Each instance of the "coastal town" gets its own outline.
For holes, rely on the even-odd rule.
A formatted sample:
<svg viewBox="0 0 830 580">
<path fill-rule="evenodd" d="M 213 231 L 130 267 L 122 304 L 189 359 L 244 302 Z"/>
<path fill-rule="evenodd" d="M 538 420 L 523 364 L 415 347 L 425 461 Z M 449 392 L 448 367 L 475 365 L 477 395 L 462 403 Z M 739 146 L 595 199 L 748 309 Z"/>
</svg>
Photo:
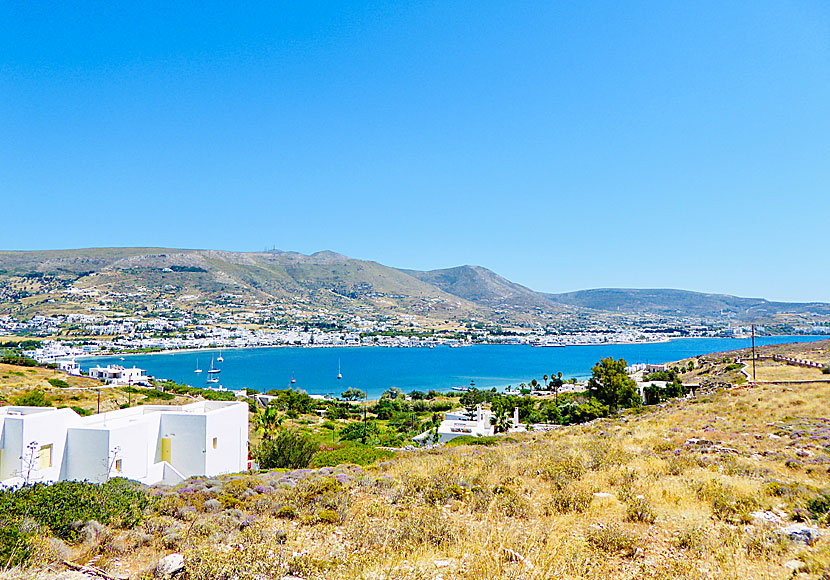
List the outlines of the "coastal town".
<svg viewBox="0 0 830 580">
<path fill-rule="evenodd" d="M 150 318 L 123 317 L 111 318 L 89 315 L 34 316 L 24 322 L 6 314 L 0 317 L 0 344 L 18 344 L 34 339 L 39 346 L 27 350 L 27 355 L 41 362 L 52 362 L 68 358 L 92 355 L 211 348 L 233 348 L 291 346 L 314 347 L 405 347 L 464 346 L 472 344 L 525 344 L 540 347 L 557 347 L 598 344 L 650 343 L 685 337 L 747 337 L 752 329 L 747 325 L 731 326 L 727 324 L 697 325 L 682 329 L 655 324 L 634 328 L 611 328 L 601 331 L 551 333 L 540 327 L 533 329 L 515 329 L 509 333 L 471 328 L 462 330 L 442 332 L 395 329 L 394 325 L 357 318 L 345 322 L 336 331 L 313 328 L 308 325 L 286 328 L 265 326 L 252 329 L 250 324 L 241 322 L 253 318 L 248 316 L 218 316 L 209 324 L 181 317 L 172 320 L 160 317 Z M 830 334 L 830 325 L 794 326 L 793 334 L 817 335 Z M 755 331 L 761 336 L 766 330 L 760 325 Z"/>
</svg>

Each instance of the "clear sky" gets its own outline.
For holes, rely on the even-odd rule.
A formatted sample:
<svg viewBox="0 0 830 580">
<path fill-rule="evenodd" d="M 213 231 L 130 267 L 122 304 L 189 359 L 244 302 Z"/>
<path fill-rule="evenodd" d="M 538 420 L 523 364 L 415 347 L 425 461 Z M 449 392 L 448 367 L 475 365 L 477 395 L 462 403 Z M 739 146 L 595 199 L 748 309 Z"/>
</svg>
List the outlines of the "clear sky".
<svg viewBox="0 0 830 580">
<path fill-rule="evenodd" d="M 5 2 L 0 5 L 0 249 L 41 249 L 133 245 L 248 250 L 271 247 L 308 253 L 325 249 L 394 266 L 427 269 L 477 263 L 536 290 L 557 292 L 595 287 L 668 287 L 788 300 L 830 300 L 830 3 L 823 1 L 657 1 L 649 2 L 442 2 L 128 3 Z"/>
</svg>

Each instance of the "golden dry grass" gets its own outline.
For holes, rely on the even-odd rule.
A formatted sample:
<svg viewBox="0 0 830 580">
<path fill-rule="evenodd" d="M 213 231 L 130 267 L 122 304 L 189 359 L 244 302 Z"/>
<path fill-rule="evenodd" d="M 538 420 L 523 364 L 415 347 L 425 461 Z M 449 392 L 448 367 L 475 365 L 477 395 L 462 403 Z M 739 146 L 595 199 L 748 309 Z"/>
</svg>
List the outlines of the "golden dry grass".
<svg viewBox="0 0 830 580">
<path fill-rule="evenodd" d="M 81 562 L 93 560 L 107 571 L 150 577 L 153 563 L 174 550 L 185 555 L 187 568 L 183 580 L 279 578 L 288 574 L 307 579 L 549 579 L 764 579 L 792 577 L 785 563 L 796 560 L 804 567 L 798 578 L 819 579 L 830 566 L 830 540 L 826 520 L 811 522 L 824 527 L 825 538 L 810 547 L 782 541 L 772 528 L 752 524 L 751 510 L 774 510 L 786 526 L 792 517 L 804 517 L 805 500 L 830 487 L 830 420 L 830 384 L 820 383 L 789 387 L 769 385 L 716 392 L 619 417 L 544 433 L 512 435 L 513 440 L 494 447 L 460 447 L 402 453 L 390 461 L 365 470 L 342 486 L 320 473 L 291 486 L 280 483 L 286 474 L 265 473 L 234 479 L 186 482 L 187 492 L 172 490 L 139 530 L 113 531 L 105 538 L 70 547 L 69 557 Z M 14 571 L 21 576 L 46 573 L 40 568 Z M 275 516 L 290 505 L 293 520 Z M 44 549 L 40 565 L 55 559 Z M 207 509 L 219 499 L 223 509 Z"/>
<path fill-rule="evenodd" d="M 191 398 L 178 396 L 168 401 L 154 400 L 149 402 L 144 395 L 136 394 L 129 395 L 117 388 L 99 388 L 103 385 L 99 381 L 85 377 L 74 377 L 59 371 L 38 367 L 24 367 L 0 363 L 0 396 L 9 405 L 18 397 L 34 390 L 42 390 L 54 406 L 64 406 L 77 407 L 94 412 L 98 410 L 98 391 L 100 390 L 101 412 L 111 411 L 119 408 L 122 404 L 143 401 L 154 404 L 180 404 L 192 402 Z M 70 384 L 69 388 L 56 387 L 49 383 L 49 379 L 57 379 Z"/>
</svg>

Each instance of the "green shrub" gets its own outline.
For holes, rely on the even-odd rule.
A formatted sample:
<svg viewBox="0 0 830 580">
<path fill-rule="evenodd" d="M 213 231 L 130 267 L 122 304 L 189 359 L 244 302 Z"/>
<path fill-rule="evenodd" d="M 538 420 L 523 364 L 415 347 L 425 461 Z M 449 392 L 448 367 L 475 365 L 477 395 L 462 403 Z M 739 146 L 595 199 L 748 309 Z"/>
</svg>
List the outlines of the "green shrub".
<svg viewBox="0 0 830 580">
<path fill-rule="evenodd" d="M 586 540 L 591 547 L 597 550 L 608 553 L 617 553 L 621 552 L 628 557 L 633 556 L 639 546 L 639 540 L 633 535 L 612 525 L 605 526 L 607 527 L 589 529 L 586 535 Z"/>
<path fill-rule="evenodd" d="M 27 560 L 30 555 L 28 537 L 18 526 L 18 522 L 5 521 L 0 524 L 0 561 L 4 567 L 19 565 Z"/>
<path fill-rule="evenodd" d="M 263 469 L 286 468 L 304 468 L 308 467 L 314 454 L 318 451 L 318 446 L 309 436 L 293 430 L 282 429 L 271 439 L 265 439 L 255 451 L 255 456 Z"/>
<path fill-rule="evenodd" d="M 87 482 L 65 481 L 49 485 L 40 483 L 25 486 L 16 490 L 0 490 L 0 520 L 17 521 L 29 517 L 62 539 L 75 540 L 78 532 L 72 526 L 72 522 L 94 520 L 104 524 L 128 528 L 134 527 L 142 520 L 144 508 L 148 506 L 150 501 L 148 494 L 132 482 L 118 477 L 103 484 L 95 484 Z"/>
<path fill-rule="evenodd" d="M 311 461 L 311 467 L 331 467 L 342 464 L 354 464 L 364 466 L 369 465 L 379 460 L 383 460 L 388 459 L 394 456 L 394 452 L 356 443 L 352 443 L 332 450 L 320 451 L 316 453 Z"/>
<path fill-rule="evenodd" d="M 0 363 L 12 365 L 30 367 L 35 367 L 39 365 L 36 360 L 26 357 L 22 355 L 14 354 L 6 354 L 0 359 Z"/>
<path fill-rule="evenodd" d="M 55 378 L 47 378 L 47 382 L 56 388 L 69 388 L 71 385 L 67 382 L 61 379 Z"/>
<path fill-rule="evenodd" d="M 317 512 L 316 518 L 319 523 L 330 524 L 336 524 L 340 523 L 340 518 L 336 511 L 328 509 L 324 509 Z"/>
<path fill-rule="evenodd" d="M 568 487 L 555 490 L 551 499 L 545 506 L 545 515 L 551 515 L 555 513 L 563 514 L 574 512 L 579 513 L 583 512 L 590 506 L 592 499 L 592 494 L 587 491 Z"/>
<path fill-rule="evenodd" d="M 31 390 L 13 399 L 13 404 L 17 406 L 51 407 L 52 405 L 51 401 L 47 398 L 42 390 Z"/>
<path fill-rule="evenodd" d="M 655 522 L 656 518 L 656 513 L 648 501 L 642 498 L 635 497 L 627 504 L 626 513 L 626 517 L 627 521 L 641 523 L 646 523 L 651 524 Z"/>
<path fill-rule="evenodd" d="M 294 507 L 289 505 L 287 505 L 279 508 L 275 513 L 275 517 L 283 519 L 294 519 L 296 516 L 296 511 Z"/>
<path fill-rule="evenodd" d="M 758 501 L 753 497 L 741 494 L 733 487 L 714 480 L 696 486 L 695 491 L 700 499 L 708 501 L 716 518 L 732 523 L 749 523 L 751 519 L 748 513 L 760 507 Z"/>
<path fill-rule="evenodd" d="M 546 480 L 551 482 L 555 489 L 562 490 L 571 482 L 582 478 L 586 470 L 582 460 L 577 457 L 571 456 L 552 461 L 541 468 L 541 477 Z"/>
</svg>

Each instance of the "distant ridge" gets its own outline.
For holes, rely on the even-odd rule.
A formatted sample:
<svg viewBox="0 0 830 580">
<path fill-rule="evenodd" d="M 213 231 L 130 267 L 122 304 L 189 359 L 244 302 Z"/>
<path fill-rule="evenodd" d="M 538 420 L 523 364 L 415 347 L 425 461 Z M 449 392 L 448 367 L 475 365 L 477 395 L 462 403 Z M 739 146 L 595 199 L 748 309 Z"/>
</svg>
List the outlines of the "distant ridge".
<svg viewBox="0 0 830 580">
<path fill-rule="evenodd" d="M 275 249 L 256 252 L 141 247 L 137 248 L 97 248 L 45 251 L 0 251 L 0 314 L 11 313 L 25 316 L 50 312 L 85 312 L 102 309 L 95 292 L 116 293 L 121 315 L 145 309 L 147 300 L 154 300 L 168 308 L 185 308 L 194 303 L 214 304 L 231 301 L 252 304 L 278 304 L 289 310 L 300 304 L 304 310 L 322 310 L 359 316 L 419 316 L 441 321 L 477 321 L 495 324 L 554 325 L 566 320 L 569 328 L 582 325 L 584 321 L 611 320 L 619 316 L 720 319 L 727 315 L 733 321 L 771 320 L 782 314 L 830 316 L 830 304 L 770 302 L 761 298 L 746 298 L 673 289 L 594 289 L 556 294 L 540 293 L 509 280 L 484 267 L 469 265 L 425 271 L 398 269 L 367 260 L 359 260 L 328 250 L 309 255 Z"/>
<path fill-rule="evenodd" d="M 625 289 L 606 288 L 547 295 L 552 301 L 578 307 L 604 311 L 617 311 L 630 314 L 639 313 L 668 314 L 702 317 L 711 317 L 729 313 L 754 317 L 784 313 L 815 314 L 826 315 L 830 314 L 830 304 L 817 302 L 803 303 L 772 302 L 759 298 L 744 298 L 721 294 L 712 294 L 673 289 Z"/>
</svg>

